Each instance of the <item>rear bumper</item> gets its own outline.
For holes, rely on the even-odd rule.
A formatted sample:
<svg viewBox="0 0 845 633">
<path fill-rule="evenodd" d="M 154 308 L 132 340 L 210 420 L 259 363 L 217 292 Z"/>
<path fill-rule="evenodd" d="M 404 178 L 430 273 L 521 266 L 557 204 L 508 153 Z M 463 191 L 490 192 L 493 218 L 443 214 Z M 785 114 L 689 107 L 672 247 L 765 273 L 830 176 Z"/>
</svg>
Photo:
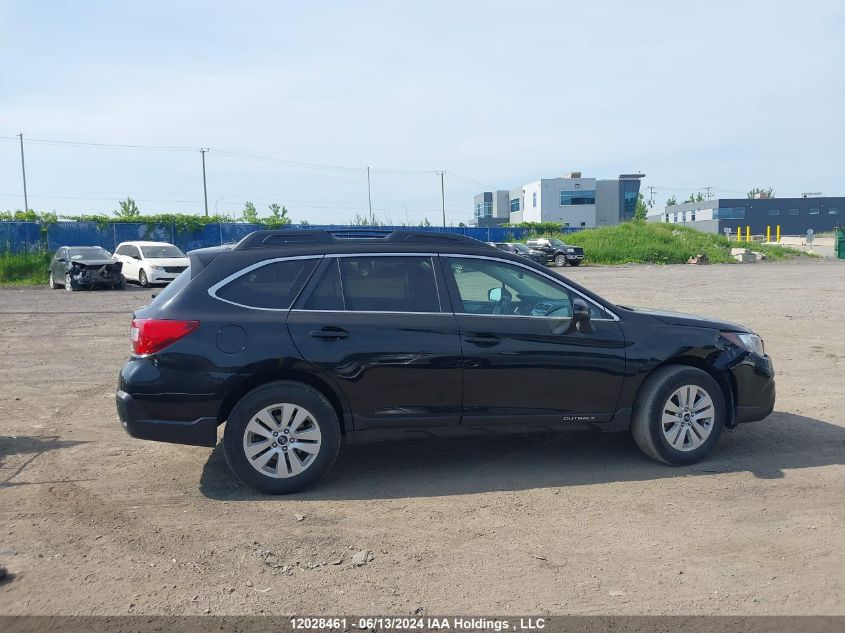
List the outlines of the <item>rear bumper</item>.
<svg viewBox="0 0 845 633">
<path fill-rule="evenodd" d="M 116 401 L 119 418 L 125 430 L 134 438 L 173 443 L 214 447 L 217 440 L 217 417 L 201 417 L 194 420 L 186 420 L 182 421 L 155 419 L 148 416 L 139 402 L 131 395 L 119 389 L 116 394 Z"/>
</svg>

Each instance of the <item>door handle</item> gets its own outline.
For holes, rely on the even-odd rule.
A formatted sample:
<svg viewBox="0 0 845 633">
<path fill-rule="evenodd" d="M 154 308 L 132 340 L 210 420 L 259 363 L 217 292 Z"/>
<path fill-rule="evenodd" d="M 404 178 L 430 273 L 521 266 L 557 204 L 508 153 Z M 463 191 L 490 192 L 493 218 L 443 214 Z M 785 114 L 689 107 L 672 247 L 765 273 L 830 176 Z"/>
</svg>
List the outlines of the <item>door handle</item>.
<svg viewBox="0 0 845 633">
<path fill-rule="evenodd" d="M 501 341 L 499 337 L 492 334 L 479 334 L 475 335 L 472 335 L 465 337 L 465 341 L 481 347 L 490 347 L 499 344 Z"/>
<path fill-rule="evenodd" d="M 325 340 L 341 340 L 346 338 L 350 335 L 347 331 L 341 328 L 326 327 L 319 330 L 312 330 L 308 333 L 311 337 L 318 338 Z"/>
</svg>

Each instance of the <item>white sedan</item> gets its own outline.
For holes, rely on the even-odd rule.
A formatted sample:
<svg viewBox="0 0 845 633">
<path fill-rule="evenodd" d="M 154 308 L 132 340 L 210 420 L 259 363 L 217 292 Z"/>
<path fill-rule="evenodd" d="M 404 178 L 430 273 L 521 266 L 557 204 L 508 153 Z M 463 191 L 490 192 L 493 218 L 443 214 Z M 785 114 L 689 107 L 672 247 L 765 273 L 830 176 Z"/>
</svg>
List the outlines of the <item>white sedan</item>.
<svg viewBox="0 0 845 633">
<path fill-rule="evenodd" d="M 113 259 L 123 263 L 122 270 L 124 277 L 128 280 L 136 281 L 145 287 L 159 283 L 168 283 L 174 279 L 190 265 L 187 256 L 174 245 L 162 242 L 135 241 L 122 243 L 116 248 Z"/>
</svg>

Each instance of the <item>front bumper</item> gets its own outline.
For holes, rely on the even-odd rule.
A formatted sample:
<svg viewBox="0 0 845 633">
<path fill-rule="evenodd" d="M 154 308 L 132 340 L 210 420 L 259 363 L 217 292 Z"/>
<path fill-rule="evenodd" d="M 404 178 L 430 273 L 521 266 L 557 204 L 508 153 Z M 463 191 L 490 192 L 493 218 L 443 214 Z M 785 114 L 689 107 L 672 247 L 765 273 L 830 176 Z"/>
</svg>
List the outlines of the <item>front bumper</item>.
<svg viewBox="0 0 845 633">
<path fill-rule="evenodd" d="M 194 420 L 175 421 L 151 418 L 144 410 L 140 402 L 131 395 L 119 389 L 116 394 L 116 401 L 119 418 L 125 430 L 133 437 L 141 439 L 173 443 L 214 447 L 217 440 L 217 417 L 201 417 Z"/>
<path fill-rule="evenodd" d="M 150 269 L 148 277 L 148 281 L 152 283 L 167 283 L 174 280 L 180 273 L 172 273 L 162 270 L 158 270 Z"/>
<path fill-rule="evenodd" d="M 776 390 L 774 377 L 775 373 L 770 357 L 750 354 L 731 369 L 736 387 L 736 423 L 741 423 L 757 421 L 765 418 L 773 411 L 776 398 Z"/>
</svg>

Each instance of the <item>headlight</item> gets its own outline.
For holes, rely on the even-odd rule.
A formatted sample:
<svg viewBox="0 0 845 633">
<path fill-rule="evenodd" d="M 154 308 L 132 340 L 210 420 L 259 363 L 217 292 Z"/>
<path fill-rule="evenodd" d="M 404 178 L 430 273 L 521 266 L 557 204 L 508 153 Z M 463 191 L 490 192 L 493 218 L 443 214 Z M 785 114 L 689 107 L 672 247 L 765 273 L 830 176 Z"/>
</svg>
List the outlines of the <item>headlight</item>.
<svg viewBox="0 0 845 633">
<path fill-rule="evenodd" d="M 149 265 L 150 269 L 153 270 L 161 270 L 161 267 L 156 265 Z"/>
<path fill-rule="evenodd" d="M 746 350 L 761 356 L 765 355 L 764 343 L 761 337 L 752 333 L 723 332 L 722 335 L 733 344 Z"/>
<path fill-rule="evenodd" d="M 566 251 L 568 253 L 573 253 L 575 252 L 573 248 L 567 248 Z"/>
</svg>

